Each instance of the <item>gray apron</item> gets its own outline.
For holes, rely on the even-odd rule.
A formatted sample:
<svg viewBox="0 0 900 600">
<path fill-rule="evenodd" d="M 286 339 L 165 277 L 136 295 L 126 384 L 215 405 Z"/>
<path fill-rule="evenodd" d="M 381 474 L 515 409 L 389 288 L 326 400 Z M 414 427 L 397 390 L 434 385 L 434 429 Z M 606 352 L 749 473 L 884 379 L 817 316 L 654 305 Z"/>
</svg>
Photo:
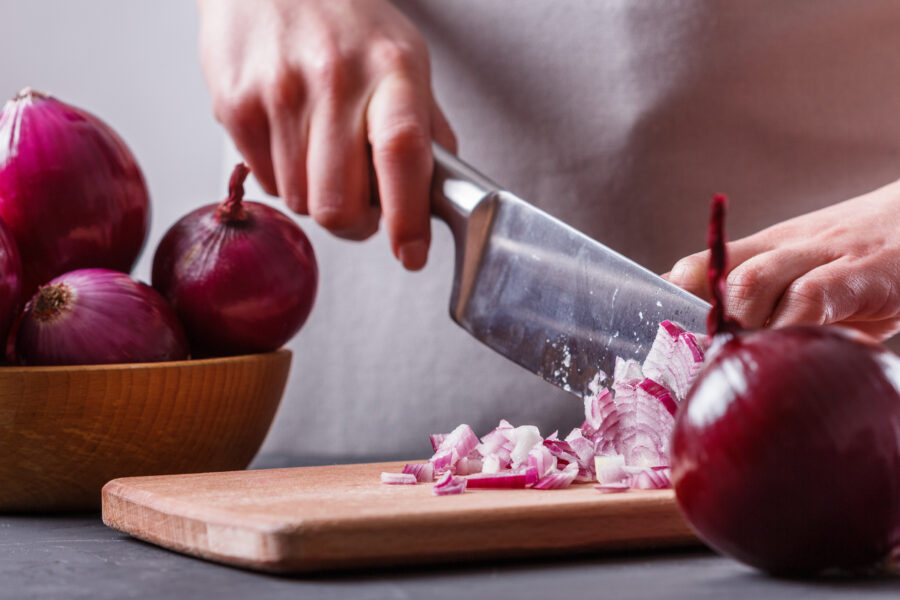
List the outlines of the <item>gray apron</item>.
<svg viewBox="0 0 900 600">
<path fill-rule="evenodd" d="M 900 43 L 900 4 L 891 1 L 821 0 L 816 2 L 679 0 L 411 1 L 397 3 L 424 32 L 431 50 L 436 95 L 458 135 L 461 156 L 521 196 L 655 271 L 666 272 L 677 259 L 703 248 L 709 197 L 716 191 L 730 196 L 729 237 L 736 239 L 783 220 L 872 190 L 900 177 Z M 433 221 L 433 245 L 427 267 L 420 273 L 405 273 L 391 255 L 383 233 L 361 244 L 335 239 L 305 216 L 298 219 L 317 251 L 321 274 L 317 303 L 307 324 L 289 346 L 295 352 L 289 385 L 263 452 L 304 455 L 339 460 L 367 457 L 423 457 L 431 454 L 427 436 L 468 422 L 481 436 L 505 417 L 515 424 L 537 424 L 545 435 L 558 428 L 563 432 L 583 420 L 581 403 L 480 345 L 449 320 L 447 308 L 452 270 L 452 242 L 444 225 Z M 224 178 L 239 156 L 229 146 L 223 165 Z M 247 197 L 264 198 L 258 186 Z"/>
</svg>

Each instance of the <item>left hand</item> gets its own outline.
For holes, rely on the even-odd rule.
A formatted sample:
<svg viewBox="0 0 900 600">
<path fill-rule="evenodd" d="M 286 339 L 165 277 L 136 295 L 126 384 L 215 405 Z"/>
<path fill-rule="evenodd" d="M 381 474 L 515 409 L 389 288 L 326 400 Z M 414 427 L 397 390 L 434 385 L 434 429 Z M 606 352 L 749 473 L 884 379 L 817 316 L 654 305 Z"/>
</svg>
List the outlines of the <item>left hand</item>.
<svg viewBox="0 0 900 600">
<path fill-rule="evenodd" d="M 883 341 L 900 331 L 900 185 L 900 180 L 876 191 L 780 223 L 747 237 L 728 244 L 729 273 L 727 277 L 726 312 L 747 328 L 778 327 L 796 324 L 838 324 L 854 328 Z M 673 283 L 707 300 L 710 296 L 707 278 L 708 250 L 680 259 L 664 277 Z"/>
</svg>

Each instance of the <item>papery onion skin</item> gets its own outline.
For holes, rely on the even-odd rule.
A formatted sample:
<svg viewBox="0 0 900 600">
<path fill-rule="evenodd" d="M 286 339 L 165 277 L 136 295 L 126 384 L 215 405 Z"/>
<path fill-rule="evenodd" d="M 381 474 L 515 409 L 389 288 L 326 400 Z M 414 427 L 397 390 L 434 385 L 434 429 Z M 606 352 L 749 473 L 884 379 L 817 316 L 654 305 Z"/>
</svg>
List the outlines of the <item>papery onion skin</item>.
<svg viewBox="0 0 900 600">
<path fill-rule="evenodd" d="M 278 210 L 260 203 L 243 201 L 243 181 L 249 171 L 240 164 L 232 178 L 229 198 L 220 205 L 210 204 L 194 210 L 172 226 L 157 247 L 152 270 L 152 284 L 169 300 L 185 327 L 195 356 L 211 355 L 215 356 L 274 351 L 292 338 L 305 322 L 313 307 L 318 281 L 318 269 L 312 245 L 298 225 Z"/>
<path fill-rule="evenodd" d="M 188 359 L 189 348 L 186 336 L 172 309 L 157 291 L 123 273 L 105 269 L 81 269 L 61 275 L 42 287 L 26 305 L 13 333 L 15 362 L 21 365 L 68 365 L 155 362 Z"/>
<path fill-rule="evenodd" d="M 17 247 L 11 234 L 2 219 L 0 219 L 0 342 L 5 343 L 10 327 L 18 312 L 22 283 L 22 266 Z"/>
<path fill-rule="evenodd" d="M 99 267 L 128 272 L 142 250 L 149 224 L 149 194 L 139 166 L 127 146 L 111 128 L 93 115 L 48 96 L 26 88 L 0 110 L 0 213 L 16 240 L 23 265 L 22 303 L 28 299 L 40 285 L 65 272 L 85 267 Z"/>
</svg>

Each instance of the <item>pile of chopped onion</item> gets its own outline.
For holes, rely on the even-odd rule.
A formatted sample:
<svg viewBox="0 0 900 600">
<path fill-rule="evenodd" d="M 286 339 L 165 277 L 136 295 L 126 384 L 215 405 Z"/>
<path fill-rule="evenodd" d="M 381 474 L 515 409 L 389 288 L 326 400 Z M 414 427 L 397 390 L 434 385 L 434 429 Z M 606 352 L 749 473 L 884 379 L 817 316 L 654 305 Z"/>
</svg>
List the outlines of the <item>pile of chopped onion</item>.
<svg viewBox="0 0 900 600">
<path fill-rule="evenodd" d="M 382 482 L 390 484 L 436 481 L 432 492 L 437 495 L 456 494 L 469 489 L 512 489 L 516 488 L 563 489 L 575 482 L 597 482 L 596 489 L 603 493 L 623 492 L 632 489 L 658 489 L 671 487 L 668 446 L 674 424 L 674 415 L 679 401 L 683 399 L 703 365 L 706 338 L 691 333 L 669 321 L 663 321 L 644 364 L 631 360 L 617 359 L 611 386 L 586 397 L 584 402 L 585 420 L 581 427 L 575 428 L 562 440 L 555 431 L 544 439 L 537 427 L 530 425 L 516 427 L 503 419 L 494 429 L 479 439 L 469 425 L 461 424 L 451 432 L 429 436 L 435 454 L 426 463 L 405 464 L 402 474 L 382 474 Z"/>
</svg>

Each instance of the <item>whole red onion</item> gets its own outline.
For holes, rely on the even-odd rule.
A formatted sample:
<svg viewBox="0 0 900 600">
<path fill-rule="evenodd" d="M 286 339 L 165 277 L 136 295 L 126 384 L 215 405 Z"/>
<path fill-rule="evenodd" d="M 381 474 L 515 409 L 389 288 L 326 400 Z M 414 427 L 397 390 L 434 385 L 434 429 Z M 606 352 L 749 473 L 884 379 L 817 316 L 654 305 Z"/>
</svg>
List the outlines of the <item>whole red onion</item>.
<svg viewBox="0 0 900 600">
<path fill-rule="evenodd" d="M 63 365 L 154 362 L 187 359 L 189 352 L 188 343 L 183 329 L 172 309 L 157 291 L 123 273 L 105 269 L 81 269 L 64 274 L 43 285 L 27 304 L 13 331 L 15 362 L 22 365 Z"/>
<path fill-rule="evenodd" d="M 255 202 L 243 202 L 243 183 L 249 172 L 247 165 L 238 164 L 229 182 L 229 196 L 219 205 L 211 204 L 196 209 L 175 223 L 164 236 L 155 253 L 152 272 L 152 283 L 171 303 L 185 327 L 194 355 L 225 355 L 271 351 L 280 347 L 298 331 L 310 313 L 316 293 L 318 273 L 314 251 L 306 235 L 292 220 L 274 208 Z"/>
<path fill-rule="evenodd" d="M 0 342 L 5 342 L 10 326 L 18 311 L 22 282 L 22 267 L 18 251 L 13 237 L 4 223 L 0 218 Z"/>
<path fill-rule="evenodd" d="M 715 549 L 765 571 L 790 574 L 871 566 L 900 546 L 900 359 L 870 339 L 844 328 L 800 326 L 774 330 L 746 331 L 724 317 L 723 292 L 725 270 L 724 237 L 721 233 L 724 198 L 715 199 L 713 214 L 711 285 L 714 296 L 709 332 L 714 338 L 709 361 L 679 410 L 672 439 L 672 478 L 681 510 L 700 537 Z"/>
<path fill-rule="evenodd" d="M 26 88 L 4 106 L 0 114 L 0 215 L 10 228 L 20 251 L 24 274 L 22 301 L 31 296 L 39 285 L 64 272 L 85 267 L 101 267 L 129 272 L 141 250 L 147 233 L 149 214 L 149 196 L 140 169 L 127 147 L 111 128 L 91 114 Z"/>
</svg>

